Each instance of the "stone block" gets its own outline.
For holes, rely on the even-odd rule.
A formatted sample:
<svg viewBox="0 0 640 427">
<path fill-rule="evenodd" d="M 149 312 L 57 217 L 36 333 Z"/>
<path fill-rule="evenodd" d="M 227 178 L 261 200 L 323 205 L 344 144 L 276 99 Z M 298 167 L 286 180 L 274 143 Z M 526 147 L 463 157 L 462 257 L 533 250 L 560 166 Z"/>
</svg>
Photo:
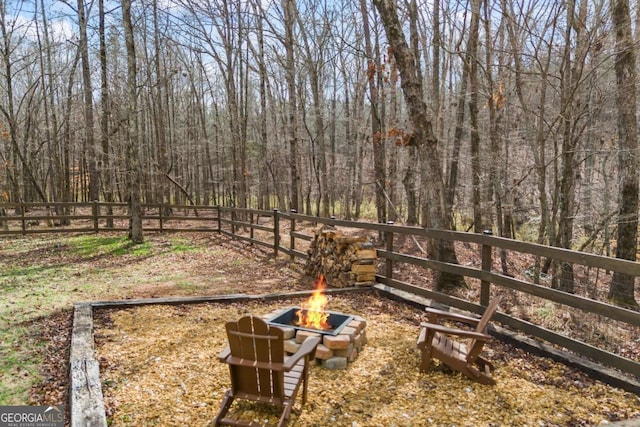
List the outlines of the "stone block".
<svg viewBox="0 0 640 427">
<path fill-rule="evenodd" d="M 335 350 L 335 356 L 349 358 L 351 355 L 354 349 L 354 344 L 350 343 L 348 348 L 347 349 Z"/>
<path fill-rule="evenodd" d="M 361 322 L 363 326 L 363 329 L 366 328 L 366 321 L 363 317 L 356 315 L 354 315 L 353 318 L 353 320 Z"/>
<path fill-rule="evenodd" d="M 334 336 L 325 335 L 323 338 L 323 344 L 330 349 L 334 350 L 347 349 L 351 341 L 350 337 L 346 335 L 342 335 Z"/>
<path fill-rule="evenodd" d="M 334 370 L 340 369 L 344 369 L 348 366 L 348 361 L 346 357 L 333 357 L 322 361 L 322 366 L 327 369 Z"/>
<path fill-rule="evenodd" d="M 350 322 L 347 326 L 356 330 L 357 333 L 361 332 L 365 327 L 365 322 L 358 320 L 354 319 L 350 321 Z"/>
<path fill-rule="evenodd" d="M 344 335 L 348 336 L 350 341 L 353 341 L 354 337 L 357 333 L 357 329 L 354 328 L 349 326 L 346 326 L 340 331 L 339 335 Z"/>
<path fill-rule="evenodd" d="M 322 344 L 319 344 L 316 348 L 315 354 L 315 358 L 323 360 L 326 360 L 334 356 L 334 351 Z"/>
<path fill-rule="evenodd" d="M 294 339 L 288 339 L 284 341 L 284 348 L 285 352 L 289 354 L 293 354 L 300 348 L 301 344 L 295 341 L 297 340 Z"/>
<path fill-rule="evenodd" d="M 302 330 L 298 330 L 296 334 L 295 340 L 299 343 L 303 343 L 308 337 L 319 337 L 322 335 L 321 334 L 314 332 Z"/>
<path fill-rule="evenodd" d="M 349 363 L 351 363 L 355 361 L 357 359 L 359 352 L 358 350 L 354 348 L 351 352 L 349 356 L 347 358 Z"/>
</svg>

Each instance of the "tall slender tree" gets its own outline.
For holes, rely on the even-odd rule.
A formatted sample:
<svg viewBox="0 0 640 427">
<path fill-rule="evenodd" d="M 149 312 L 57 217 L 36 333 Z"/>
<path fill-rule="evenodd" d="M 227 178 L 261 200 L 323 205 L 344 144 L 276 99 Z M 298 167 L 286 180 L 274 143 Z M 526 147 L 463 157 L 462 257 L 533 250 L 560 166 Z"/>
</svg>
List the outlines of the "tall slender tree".
<svg viewBox="0 0 640 427">
<path fill-rule="evenodd" d="M 469 82 L 469 97 L 468 101 L 470 124 L 470 135 L 472 198 L 473 202 L 473 226 L 474 232 L 478 233 L 482 231 L 485 226 L 483 222 L 483 213 L 481 191 L 481 169 L 480 146 L 479 117 L 479 61 L 478 52 L 479 36 L 480 6 L 481 0 L 471 0 L 471 18 L 467 48 L 466 54 L 464 58 L 464 66 L 468 68 Z"/>
<path fill-rule="evenodd" d="M 100 180 L 105 202 L 113 202 L 112 176 L 110 168 L 109 120 L 109 101 L 110 97 L 107 73 L 107 52 L 105 32 L 106 33 L 104 0 L 99 0 L 98 4 L 99 24 L 99 51 L 100 73 L 100 142 L 101 152 L 98 161 L 98 168 L 100 176 Z M 113 221 L 112 214 L 113 208 L 109 205 L 107 208 L 107 227 L 113 227 Z"/>
<path fill-rule="evenodd" d="M 429 227 L 437 230 L 450 229 L 452 220 L 451 213 L 446 207 L 445 198 L 445 192 L 438 140 L 433 131 L 432 122 L 428 116 L 426 103 L 423 98 L 422 84 L 416 69 L 418 65 L 414 56 L 406 41 L 398 15 L 396 0 L 374 0 L 375 5 L 379 12 L 400 73 L 401 85 L 413 128 L 407 145 L 415 145 L 418 149 L 420 160 L 426 169 L 426 176 L 424 182 L 428 183 L 427 188 L 429 212 Z M 430 243 L 430 255 L 438 261 L 458 263 L 452 242 L 438 239 Z M 434 287 L 438 290 L 444 290 L 456 288 L 465 285 L 462 277 L 441 271 L 436 278 Z"/>
<path fill-rule="evenodd" d="M 635 51 L 631 30 L 629 0 L 614 0 L 612 10 L 613 23 L 616 33 L 615 66 L 617 87 L 618 131 L 618 171 L 620 175 L 618 199 L 619 206 L 616 257 L 636 261 L 637 248 L 639 191 L 638 178 L 638 135 L 636 111 L 636 84 Z M 615 304 L 637 308 L 638 304 L 634 297 L 635 277 L 617 272 L 613 275 L 609 291 L 608 299 Z"/>
<path fill-rule="evenodd" d="M 383 104 L 379 99 L 379 92 L 382 80 L 381 75 L 382 65 L 380 59 L 379 49 L 375 48 L 372 42 L 372 37 L 369 19 L 369 8 L 367 7 L 366 0 L 360 0 L 361 11 L 363 18 L 363 29 L 365 53 L 368 60 L 367 79 L 368 77 L 370 114 L 371 138 L 373 149 L 374 174 L 375 182 L 375 198 L 378 223 L 385 223 L 387 215 L 386 210 L 385 187 L 386 189 L 386 155 L 384 143 L 385 139 L 382 136 L 383 126 L 384 108 Z M 375 46 L 379 46 L 376 41 Z"/>
<path fill-rule="evenodd" d="M 87 27 L 88 16 L 85 8 L 84 0 L 77 0 L 77 9 L 80 39 L 78 48 L 80 49 L 84 96 L 84 125 L 85 143 L 89 176 L 89 192 L 88 197 L 91 202 L 99 199 L 99 190 L 97 160 L 94 133 L 93 93 L 92 82 L 89 59 Z"/>
<path fill-rule="evenodd" d="M 141 180 L 138 117 L 138 103 L 135 43 L 131 12 L 131 0 L 122 0 L 122 12 L 127 58 L 127 119 L 128 123 L 127 134 L 127 179 L 130 215 L 129 237 L 132 242 L 138 244 L 143 242 L 143 238 L 141 199 Z"/>
<path fill-rule="evenodd" d="M 289 147 L 290 175 L 290 210 L 300 211 L 300 173 L 298 167 L 298 145 L 297 126 L 298 122 L 297 117 L 298 112 L 297 101 L 296 78 L 296 64 L 294 54 L 294 36 L 296 5 L 295 0 L 282 0 L 285 33 L 284 42 L 286 53 L 285 68 L 288 96 L 287 111 L 287 133 Z"/>
</svg>

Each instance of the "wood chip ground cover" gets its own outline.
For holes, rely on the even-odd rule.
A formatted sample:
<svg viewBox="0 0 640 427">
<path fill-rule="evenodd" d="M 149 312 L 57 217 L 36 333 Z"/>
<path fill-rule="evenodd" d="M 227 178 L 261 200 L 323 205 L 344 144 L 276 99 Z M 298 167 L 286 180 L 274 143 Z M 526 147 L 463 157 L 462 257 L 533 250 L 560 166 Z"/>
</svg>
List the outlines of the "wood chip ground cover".
<svg viewBox="0 0 640 427">
<path fill-rule="evenodd" d="M 636 395 L 608 386 L 562 364 L 528 354 L 496 340 L 487 348 L 487 357 L 496 363 L 496 386 L 479 385 L 439 364 L 429 373 L 419 373 L 420 355 L 415 345 L 419 323 L 427 319 L 420 310 L 369 293 L 362 295 L 330 296 L 330 310 L 361 315 L 367 319 L 368 343 L 357 359 L 345 370 L 329 370 L 313 365 L 310 376 L 308 403 L 301 408 L 299 395 L 290 425 L 303 426 L 564 426 L 586 426 L 640 417 L 640 401 Z M 217 353 L 226 346 L 224 323 L 246 314 L 263 315 L 276 308 L 300 304 L 300 299 L 282 301 L 168 306 L 155 305 L 121 310 L 97 311 L 95 334 L 107 413 L 111 426 L 206 426 L 217 413 L 223 394 L 230 384 L 227 366 L 217 360 Z M 233 412 L 247 420 L 274 422 L 274 412 L 263 406 L 247 404 L 234 407 Z"/>
</svg>

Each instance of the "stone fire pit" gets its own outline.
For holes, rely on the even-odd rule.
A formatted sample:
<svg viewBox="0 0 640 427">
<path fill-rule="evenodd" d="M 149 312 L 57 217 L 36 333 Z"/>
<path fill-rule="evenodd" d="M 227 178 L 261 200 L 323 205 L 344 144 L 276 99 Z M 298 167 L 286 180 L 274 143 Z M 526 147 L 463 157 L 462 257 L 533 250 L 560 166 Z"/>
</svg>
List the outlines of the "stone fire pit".
<svg viewBox="0 0 640 427">
<path fill-rule="evenodd" d="M 284 331 L 285 345 L 285 352 L 290 355 L 296 352 L 307 337 L 314 336 L 323 337 L 317 348 L 315 354 L 316 363 L 328 369 L 344 369 L 357 358 L 363 347 L 367 343 L 366 332 L 366 319 L 356 315 L 346 315 L 341 313 L 329 312 L 329 322 L 333 319 L 339 319 L 342 323 L 326 330 L 313 329 L 297 326 L 292 323 L 295 318 L 295 312 L 301 308 L 295 307 L 289 307 L 276 310 L 264 316 L 265 320 L 272 325 L 279 327 Z"/>
</svg>

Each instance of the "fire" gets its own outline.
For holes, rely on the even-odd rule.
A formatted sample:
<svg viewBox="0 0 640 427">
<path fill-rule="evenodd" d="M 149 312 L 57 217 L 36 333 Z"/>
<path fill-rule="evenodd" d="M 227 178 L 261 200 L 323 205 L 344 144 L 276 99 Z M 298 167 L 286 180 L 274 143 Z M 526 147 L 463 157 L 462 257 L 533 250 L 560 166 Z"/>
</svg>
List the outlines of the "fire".
<svg viewBox="0 0 640 427">
<path fill-rule="evenodd" d="M 323 292 L 325 288 L 324 276 L 322 275 L 318 277 L 316 288 L 313 292 L 311 297 L 304 303 L 302 305 L 301 309 L 296 312 L 298 319 L 295 325 L 299 326 L 321 330 L 331 329 L 331 325 L 327 321 L 330 314 L 324 311 L 328 302 L 327 298 Z"/>
</svg>

